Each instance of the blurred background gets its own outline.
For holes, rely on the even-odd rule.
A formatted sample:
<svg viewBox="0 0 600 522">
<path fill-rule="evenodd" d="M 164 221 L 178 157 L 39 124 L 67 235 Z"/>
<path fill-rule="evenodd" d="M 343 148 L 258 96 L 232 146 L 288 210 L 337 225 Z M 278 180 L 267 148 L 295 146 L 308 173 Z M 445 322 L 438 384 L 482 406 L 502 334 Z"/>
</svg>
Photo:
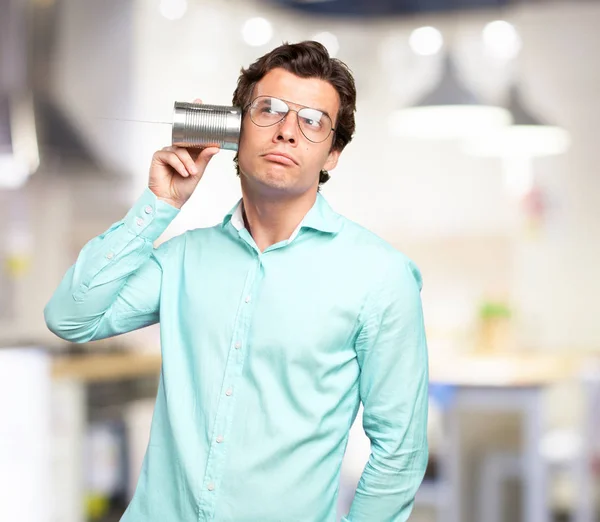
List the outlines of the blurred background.
<svg viewBox="0 0 600 522">
<path fill-rule="evenodd" d="M 131 498 L 148 439 L 160 362 L 158 326 L 87 345 L 71 345 L 56 338 L 44 327 L 43 307 L 84 244 L 121 218 L 145 188 L 152 152 L 170 144 L 173 102 L 201 98 L 207 103 L 229 105 L 240 68 L 284 41 L 318 40 L 353 69 L 358 89 L 357 133 L 322 191 L 334 209 L 379 234 L 418 263 L 424 277 L 423 300 L 430 353 L 430 464 L 411 521 L 465 522 L 600 520 L 600 327 L 598 299 L 600 292 L 600 179 L 597 154 L 600 113 L 600 2 L 564 0 L 0 0 L 0 521 L 35 522 L 117 521 Z M 218 223 L 241 195 L 230 151 L 215 157 L 197 192 L 158 242 L 191 228 Z M 352 430 L 340 480 L 339 513 L 346 513 L 370 449 L 358 416 Z"/>
</svg>

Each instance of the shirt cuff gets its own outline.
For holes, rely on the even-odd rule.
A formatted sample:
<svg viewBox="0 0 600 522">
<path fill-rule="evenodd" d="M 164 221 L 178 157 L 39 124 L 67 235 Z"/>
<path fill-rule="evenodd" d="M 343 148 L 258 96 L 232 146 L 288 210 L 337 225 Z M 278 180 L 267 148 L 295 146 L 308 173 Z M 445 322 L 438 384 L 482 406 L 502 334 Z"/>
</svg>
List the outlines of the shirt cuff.
<svg viewBox="0 0 600 522">
<path fill-rule="evenodd" d="M 157 198 L 155 194 L 147 187 L 140 197 L 125 217 L 124 222 L 127 228 L 134 234 L 144 238 L 152 242 L 159 238 L 171 222 L 178 214 L 180 210 Z"/>
</svg>

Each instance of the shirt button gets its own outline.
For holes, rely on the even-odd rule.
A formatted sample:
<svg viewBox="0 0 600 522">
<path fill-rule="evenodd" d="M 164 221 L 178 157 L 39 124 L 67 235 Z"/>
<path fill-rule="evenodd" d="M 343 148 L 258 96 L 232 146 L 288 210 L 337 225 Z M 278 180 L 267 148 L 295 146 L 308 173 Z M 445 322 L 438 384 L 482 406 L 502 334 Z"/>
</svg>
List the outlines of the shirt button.
<svg viewBox="0 0 600 522">
<path fill-rule="evenodd" d="M 245 302 L 248 303 L 251 301 L 251 296 L 247 296 L 245 299 Z"/>
<path fill-rule="evenodd" d="M 144 208 L 144 212 L 147 214 L 151 214 L 153 210 L 152 206 L 148 205 Z"/>
<path fill-rule="evenodd" d="M 106 254 L 106 258 L 110 260 L 111 259 L 114 257 L 114 253 L 112 252 L 110 252 Z"/>
<path fill-rule="evenodd" d="M 240 347 L 241 349 L 242 343 L 238 341 L 237 343 L 236 341 L 235 348 L 236 349 L 238 349 L 239 351 Z"/>
<path fill-rule="evenodd" d="M 233 392 L 232 388 L 228 388 L 230 389 L 227 389 L 225 393 L 227 396 L 231 396 L 233 393 Z"/>
<path fill-rule="evenodd" d="M 213 491 L 215 489 L 215 485 L 213 483 L 209 483 L 207 487 L 207 488 L 209 491 Z"/>
<path fill-rule="evenodd" d="M 220 435 L 216 438 L 216 442 L 218 443 L 222 443 L 224 439 L 225 438 L 221 435 Z"/>
<path fill-rule="evenodd" d="M 137 218 L 136 222 L 137 226 L 142 226 L 144 222 L 145 221 L 141 218 Z"/>
</svg>

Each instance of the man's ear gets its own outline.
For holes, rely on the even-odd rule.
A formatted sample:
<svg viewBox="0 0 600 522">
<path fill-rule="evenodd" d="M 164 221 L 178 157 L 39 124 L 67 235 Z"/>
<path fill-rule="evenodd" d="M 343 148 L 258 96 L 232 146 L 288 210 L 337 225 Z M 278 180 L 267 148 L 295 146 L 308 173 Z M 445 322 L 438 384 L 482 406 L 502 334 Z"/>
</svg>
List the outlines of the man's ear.
<svg viewBox="0 0 600 522">
<path fill-rule="evenodd" d="M 341 151 L 332 149 L 329 153 L 328 157 L 325 164 L 324 163 L 323 169 L 328 171 L 334 169 L 336 166 L 338 162 L 339 154 L 340 156 Z"/>
</svg>

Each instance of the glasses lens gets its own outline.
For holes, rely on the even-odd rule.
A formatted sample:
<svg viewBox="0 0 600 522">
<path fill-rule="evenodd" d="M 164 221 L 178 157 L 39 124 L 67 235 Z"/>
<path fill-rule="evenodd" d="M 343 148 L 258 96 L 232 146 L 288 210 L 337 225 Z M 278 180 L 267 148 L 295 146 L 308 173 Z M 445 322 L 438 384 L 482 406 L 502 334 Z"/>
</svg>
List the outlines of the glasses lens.
<svg viewBox="0 0 600 522">
<path fill-rule="evenodd" d="M 298 121 L 301 129 L 304 134 L 310 141 L 317 142 L 324 141 L 329 135 L 332 128 L 332 124 L 330 118 L 325 114 L 317 109 L 307 108 L 303 108 L 298 111 Z"/>
<path fill-rule="evenodd" d="M 262 96 L 255 99 L 252 103 L 249 110 L 251 119 L 257 126 L 266 127 L 277 124 L 283 120 L 290 110 L 286 102 L 277 98 L 265 96 Z M 330 134 L 333 126 L 330 117 L 321 111 L 310 108 L 302 108 L 297 111 L 299 127 L 306 138 L 311 141 L 317 143 L 324 141 Z"/>
<path fill-rule="evenodd" d="M 253 122 L 259 126 L 270 126 L 279 123 L 285 116 L 288 112 L 289 108 L 285 102 L 276 98 L 268 97 L 258 97 L 253 103 L 250 109 L 250 115 Z"/>
</svg>

